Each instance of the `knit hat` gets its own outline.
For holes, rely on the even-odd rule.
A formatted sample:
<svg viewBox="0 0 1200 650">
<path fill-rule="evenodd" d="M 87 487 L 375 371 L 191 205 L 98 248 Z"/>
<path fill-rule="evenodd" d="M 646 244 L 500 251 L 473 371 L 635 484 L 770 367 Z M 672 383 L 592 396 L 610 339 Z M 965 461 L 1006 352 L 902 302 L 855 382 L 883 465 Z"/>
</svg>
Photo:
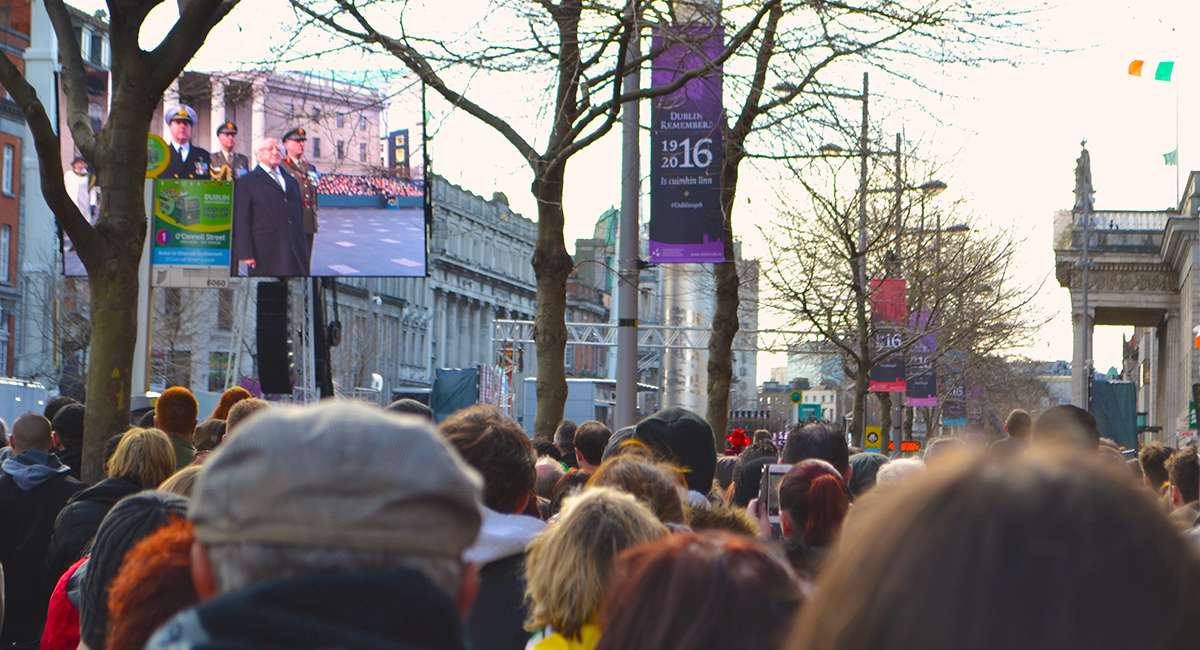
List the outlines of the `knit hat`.
<svg viewBox="0 0 1200 650">
<path fill-rule="evenodd" d="M 197 540 L 208 545 L 244 542 L 310 547 L 365 549 L 458 559 L 477 536 L 482 516 L 481 477 L 448 446 L 427 421 L 352 403 L 324 403 L 316 406 L 272 408 L 245 422 L 204 464 L 189 511 Z"/>
<path fill-rule="evenodd" d="M 82 587 L 79 606 L 81 639 L 93 650 L 105 650 L 108 621 L 108 592 L 112 582 L 116 578 L 126 553 L 137 543 L 174 519 L 186 517 L 187 499 L 176 495 L 157 491 L 144 491 L 124 498 L 115 505 L 104 518 L 96 534 Z"/>
<path fill-rule="evenodd" d="M 860 496 L 873 487 L 880 467 L 888 462 L 889 458 L 882 454 L 871 452 L 864 452 L 850 456 L 849 463 L 852 469 L 849 487 L 854 497 Z"/>
<path fill-rule="evenodd" d="M 689 489 L 704 494 L 711 491 L 717 463 L 716 448 L 711 428 L 706 421 L 694 412 L 678 407 L 672 407 L 658 412 L 639 422 L 631 432 L 627 429 L 620 430 L 611 437 L 604 455 L 605 459 L 618 454 L 623 443 L 633 440 L 642 442 L 663 459 L 676 465 L 684 474 Z"/>
</svg>

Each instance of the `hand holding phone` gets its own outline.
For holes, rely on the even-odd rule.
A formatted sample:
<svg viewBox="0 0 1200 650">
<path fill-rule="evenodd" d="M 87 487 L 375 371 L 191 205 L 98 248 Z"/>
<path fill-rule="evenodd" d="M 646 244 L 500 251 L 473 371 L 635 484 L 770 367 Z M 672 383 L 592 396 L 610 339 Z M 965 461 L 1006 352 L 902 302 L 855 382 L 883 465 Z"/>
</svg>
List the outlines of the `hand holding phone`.
<svg viewBox="0 0 1200 650">
<path fill-rule="evenodd" d="M 764 466 L 762 479 L 760 484 L 759 509 L 763 508 L 765 504 L 768 522 L 778 526 L 780 522 L 779 511 L 779 484 L 786 473 L 792 468 L 792 464 L 769 464 Z"/>
</svg>

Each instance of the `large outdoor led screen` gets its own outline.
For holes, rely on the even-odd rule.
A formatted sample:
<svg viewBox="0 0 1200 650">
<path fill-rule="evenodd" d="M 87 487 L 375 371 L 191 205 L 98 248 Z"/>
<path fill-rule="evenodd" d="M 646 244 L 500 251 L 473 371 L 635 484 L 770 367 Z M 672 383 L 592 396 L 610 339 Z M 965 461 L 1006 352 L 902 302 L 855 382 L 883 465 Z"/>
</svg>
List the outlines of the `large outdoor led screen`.
<svg viewBox="0 0 1200 650">
<path fill-rule="evenodd" d="M 410 78 L 389 79 L 362 73 L 292 72 L 185 73 L 180 82 L 180 96 L 193 109 L 194 122 L 189 148 L 208 151 L 208 165 L 191 152 L 185 164 L 171 166 L 157 178 L 148 238 L 157 286 L 221 286 L 216 276 L 296 277 L 300 276 L 425 277 L 427 268 L 424 132 L 421 85 Z M 260 171 L 254 145 L 264 136 L 280 140 L 287 151 L 278 170 L 292 174 L 289 181 Z M 179 140 L 167 118 L 178 114 L 174 101 L 166 100 L 153 121 L 152 131 L 169 145 Z M 219 226 L 222 202 L 215 181 L 232 181 L 232 200 L 227 203 L 227 226 Z M 82 264 L 64 239 L 64 268 L 66 275 L 85 275 Z M 246 159 L 219 155 L 232 135 L 233 151 Z M 301 210 L 302 232 L 295 222 L 296 196 Z M 179 168 L 186 177 L 203 183 L 177 183 Z"/>
</svg>

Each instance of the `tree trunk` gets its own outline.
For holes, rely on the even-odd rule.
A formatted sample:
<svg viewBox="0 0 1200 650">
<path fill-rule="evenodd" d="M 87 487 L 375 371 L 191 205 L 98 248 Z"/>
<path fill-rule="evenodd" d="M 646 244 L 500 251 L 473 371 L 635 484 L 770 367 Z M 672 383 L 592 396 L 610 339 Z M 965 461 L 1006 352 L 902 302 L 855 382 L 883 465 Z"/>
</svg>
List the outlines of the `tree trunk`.
<svg viewBox="0 0 1200 650">
<path fill-rule="evenodd" d="M 557 426 L 562 419 L 568 391 L 565 368 L 565 351 L 567 332 L 565 323 L 566 283 L 573 266 L 573 260 L 566 250 L 564 237 L 563 184 L 565 169 L 563 163 L 539 171 L 533 184 L 532 191 L 538 203 L 538 236 L 532 263 L 537 280 L 536 309 L 534 319 L 534 336 L 537 355 L 537 407 L 534 424 L 534 432 L 536 436 L 552 440 Z"/>
<path fill-rule="evenodd" d="M 862 447 L 864 443 L 864 426 L 866 403 L 869 393 L 869 377 L 866 372 L 858 371 L 855 375 L 855 388 L 850 431 L 853 446 Z"/>
<path fill-rule="evenodd" d="M 707 366 L 707 395 L 706 418 L 711 427 L 718 453 L 725 451 L 727 422 L 729 407 L 729 397 L 732 375 L 732 343 L 740 327 L 738 316 L 740 279 L 734 260 L 714 265 L 716 298 Z M 732 260 L 732 230 L 728 218 L 726 224 L 726 258 Z"/>
<path fill-rule="evenodd" d="M 714 265 L 715 302 L 711 333 L 708 348 L 706 418 L 711 428 L 718 453 L 724 452 L 726 444 L 726 432 L 729 407 L 729 394 L 732 377 L 732 345 L 740 326 L 738 314 L 740 280 L 736 264 L 732 223 L 732 216 L 738 173 L 738 165 L 742 157 L 740 143 L 734 151 L 729 151 L 733 143 L 727 142 L 722 173 L 722 212 L 724 216 L 723 234 L 725 262 Z"/>
<path fill-rule="evenodd" d="M 108 165 L 100 168 L 103 191 L 97 230 L 101 243 L 101 263 L 89 266 L 91 333 L 90 359 L 87 378 L 87 408 L 85 413 L 82 479 L 89 484 L 102 480 L 103 447 L 109 438 L 126 430 L 130 416 L 133 361 L 138 328 L 137 311 L 139 283 L 138 270 L 145 239 L 144 176 L 130 172 L 120 165 Z M 136 169 L 145 169 L 144 144 L 141 153 L 143 160 Z"/>
</svg>

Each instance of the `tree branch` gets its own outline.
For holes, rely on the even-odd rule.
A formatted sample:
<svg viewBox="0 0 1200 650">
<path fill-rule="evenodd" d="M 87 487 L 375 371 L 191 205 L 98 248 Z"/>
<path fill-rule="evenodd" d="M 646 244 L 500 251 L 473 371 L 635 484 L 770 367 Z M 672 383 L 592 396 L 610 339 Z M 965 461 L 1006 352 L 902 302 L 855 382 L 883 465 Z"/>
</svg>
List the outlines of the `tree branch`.
<svg viewBox="0 0 1200 650">
<path fill-rule="evenodd" d="M 39 169 L 43 197 L 74 244 L 84 264 L 100 262 L 99 241 L 95 229 L 82 214 L 67 193 L 63 180 L 59 139 L 51 120 L 36 92 L 13 62 L 6 56 L 0 56 L 0 82 L 19 106 L 34 137 L 34 145 L 40 162 Z"/>
</svg>

